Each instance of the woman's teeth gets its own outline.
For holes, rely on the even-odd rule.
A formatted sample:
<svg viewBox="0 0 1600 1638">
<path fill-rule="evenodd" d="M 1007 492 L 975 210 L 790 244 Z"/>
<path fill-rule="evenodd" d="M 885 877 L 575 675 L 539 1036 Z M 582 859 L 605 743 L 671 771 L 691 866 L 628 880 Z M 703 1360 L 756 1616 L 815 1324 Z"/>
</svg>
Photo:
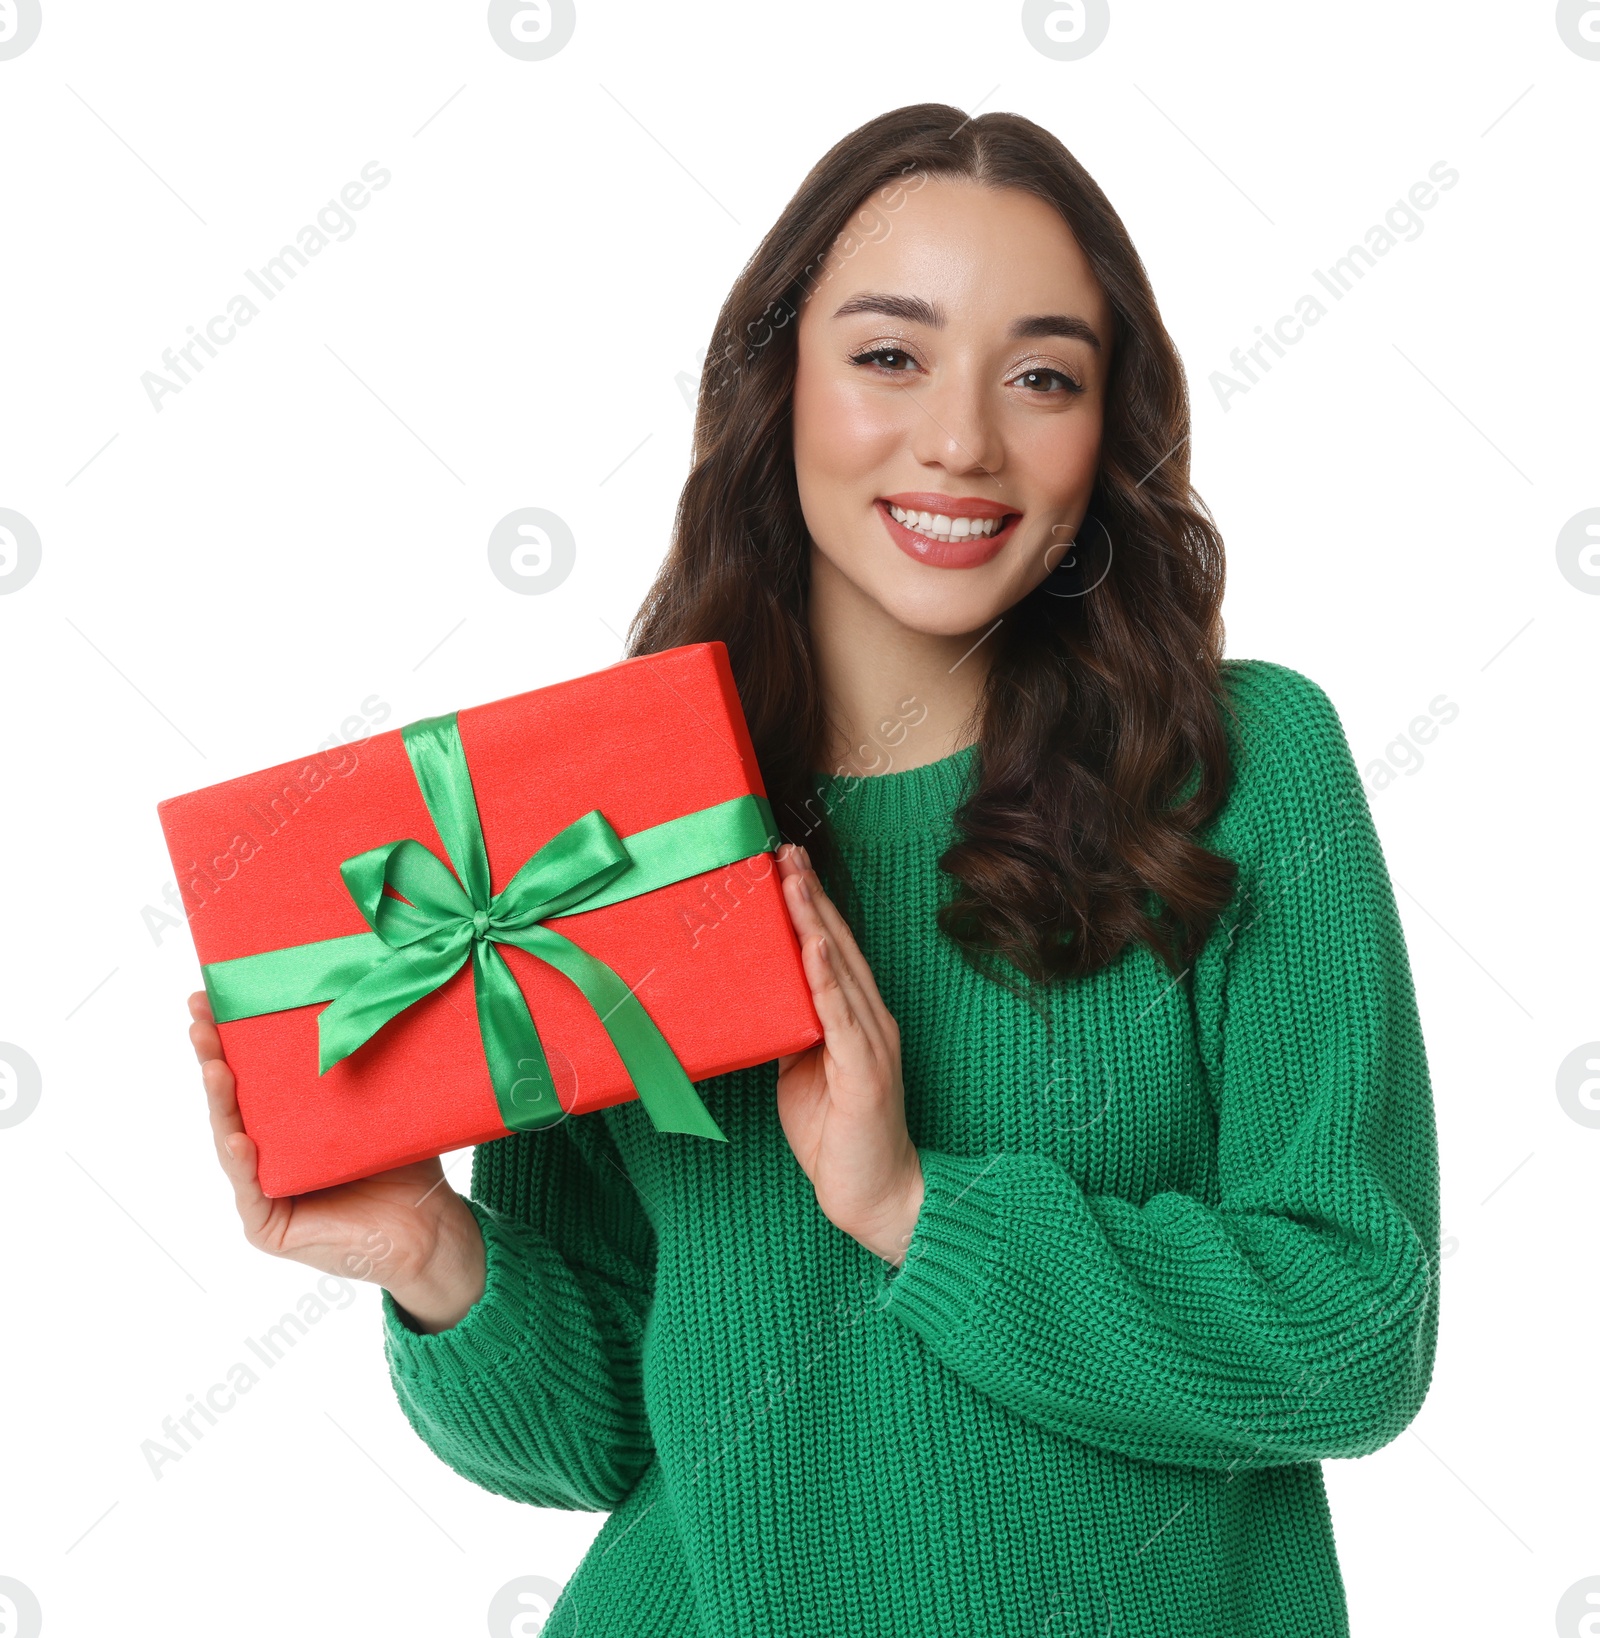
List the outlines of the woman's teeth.
<svg viewBox="0 0 1600 1638">
<path fill-rule="evenodd" d="M 1005 523 L 1006 518 L 982 518 L 959 516 L 954 518 L 941 514 L 911 511 L 886 503 L 891 516 L 905 527 L 931 538 L 947 541 L 994 535 Z"/>
</svg>

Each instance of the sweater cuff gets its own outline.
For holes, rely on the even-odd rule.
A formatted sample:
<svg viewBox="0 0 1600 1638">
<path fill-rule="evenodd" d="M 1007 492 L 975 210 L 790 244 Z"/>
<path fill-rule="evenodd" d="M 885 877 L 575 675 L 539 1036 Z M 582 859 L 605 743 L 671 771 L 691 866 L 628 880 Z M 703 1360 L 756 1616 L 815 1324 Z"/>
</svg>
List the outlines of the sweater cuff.
<svg viewBox="0 0 1600 1638">
<path fill-rule="evenodd" d="M 401 1308 L 386 1288 L 382 1292 L 384 1347 L 391 1369 L 397 1376 L 420 1383 L 458 1380 L 498 1369 L 522 1351 L 529 1302 L 527 1250 L 520 1242 L 519 1225 L 484 1203 L 467 1197 L 465 1202 L 479 1223 L 485 1247 L 486 1281 L 484 1293 L 460 1320 L 444 1331 L 428 1334 L 413 1331 L 401 1316 Z"/>
<path fill-rule="evenodd" d="M 995 1191 L 999 1156 L 961 1156 L 923 1148 L 919 1151 L 925 1194 L 904 1258 L 898 1267 L 884 1263 L 877 1304 L 935 1345 L 953 1342 L 973 1323 L 992 1284 L 997 1237 L 1003 1217 Z"/>
</svg>

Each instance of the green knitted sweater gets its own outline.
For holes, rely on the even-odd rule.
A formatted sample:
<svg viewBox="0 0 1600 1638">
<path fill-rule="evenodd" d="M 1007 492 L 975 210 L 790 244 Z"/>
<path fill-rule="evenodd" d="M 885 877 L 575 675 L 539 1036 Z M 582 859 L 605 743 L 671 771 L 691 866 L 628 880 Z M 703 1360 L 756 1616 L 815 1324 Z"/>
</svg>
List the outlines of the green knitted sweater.
<svg viewBox="0 0 1600 1638">
<path fill-rule="evenodd" d="M 904 1263 L 896 1270 L 829 1223 L 781 1133 L 772 1064 L 701 1083 L 726 1145 L 656 1134 L 635 1101 L 476 1150 L 471 1204 L 488 1244 L 487 1291 L 457 1326 L 423 1337 L 383 1298 L 386 1355 L 403 1412 L 440 1459 L 482 1487 L 536 1507 L 610 1512 L 544 1628 L 546 1638 L 787 1638 L 838 1633 L 853 1638 L 1333 1638 L 1349 1629 L 1320 1461 L 1376 1451 L 1418 1412 L 1431 1377 L 1438 1321 L 1438 1166 L 1429 1076 L 1402 928 L 1364 792 L 1336 711 L 1317 683 L 1271 661 L 1227 661 L 1223 673 L 1236 784 L 1200 841 L 1240 863 L 1238 889 L 1190 971 L 1175 979 L 1143 946 L 1031 1007 L 974 973 L 935 928 L 940 856 L 977 757 L 972 747 L 927 766 L 824 784 L 823 801 L 861 898 L 858 937 L 902 1034 L 908 1126 L 927 1190 Z"/>
</svg>

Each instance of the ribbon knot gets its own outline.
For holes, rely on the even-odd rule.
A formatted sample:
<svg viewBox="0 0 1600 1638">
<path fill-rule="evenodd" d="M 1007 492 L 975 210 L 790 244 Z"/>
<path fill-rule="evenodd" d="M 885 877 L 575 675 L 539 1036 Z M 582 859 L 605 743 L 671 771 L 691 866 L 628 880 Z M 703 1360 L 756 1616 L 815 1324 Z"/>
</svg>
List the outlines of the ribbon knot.
<svg viewBox="0 0 1600 1638">
<path fill-rule="evenodd" d="M 474 938 L 481 939 L 487 937 L 490 923 L 490 916 L 488 910 L 478 909 L 473 912 L 473 920 Z"/>
</svg>

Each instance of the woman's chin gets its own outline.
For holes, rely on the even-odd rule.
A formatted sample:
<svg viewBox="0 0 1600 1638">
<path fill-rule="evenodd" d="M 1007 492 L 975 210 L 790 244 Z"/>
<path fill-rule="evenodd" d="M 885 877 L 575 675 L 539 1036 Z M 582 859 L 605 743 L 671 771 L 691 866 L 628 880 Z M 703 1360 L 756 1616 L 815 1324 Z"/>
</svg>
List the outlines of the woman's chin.
<svg viewBox="0 0 1600 1638">
<path fill-rule="evenodd" d="M 840 609 L 864 602 L 893 625 L 923 637 L 947 639 L 987 632 L 1030 588 L 1027 570 L 1015 547 L 980 565 L 968 568 L 944 568 L 917 563 L 884 542 L 850 542 L 854 552 L 835 555 L 813 545 L 813 595 L 824 578 L 828 583 L 824 601 L 831 606 L 841 593 Z"/>
<path fill-rule="evenodd" d="M 1003 586 L 938 589 L 921 587 L 900 589 L 880 601 L 884 610 L 896 624 L 919 635 L 935 638 L 954 638 L 987 631 L 1016 601 L 1015 590 L 1008 584 Z"/>
</svg>

